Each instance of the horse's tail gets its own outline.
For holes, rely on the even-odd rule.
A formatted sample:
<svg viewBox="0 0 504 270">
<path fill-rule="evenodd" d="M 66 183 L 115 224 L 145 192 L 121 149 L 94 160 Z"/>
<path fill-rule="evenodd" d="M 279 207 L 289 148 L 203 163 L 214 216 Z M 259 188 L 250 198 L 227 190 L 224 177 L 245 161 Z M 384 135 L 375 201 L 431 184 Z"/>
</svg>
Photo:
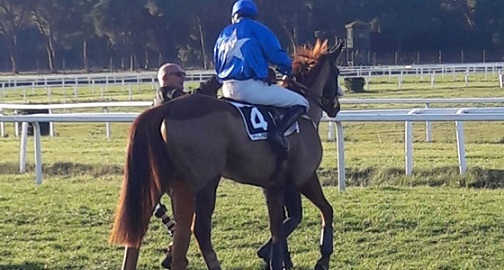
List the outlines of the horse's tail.
<svg viewBox="0 0 504 270">
<path fill-rule="evenodd" d="M 163 139 L 160 131 L 160 127 L 164 117 L 167 113 L 170 106 L 165 106 L 161 105 L 150 109 L 144 112 L 137 117 L 130 128 L 129 137 L 127 148 L 127 155 L 124 168 L 124 175 L 119 202 L 117 207 L 115 220 L 109 241 L 113 244 L 123 245 L 133 247 L 139 247 L 146 230 L 155 205 L 162 194 L 163 186 L 161 177 L 165 174 L 162 162 L 167 162 L 168 156 L 166 152 Z"/>
</svg>

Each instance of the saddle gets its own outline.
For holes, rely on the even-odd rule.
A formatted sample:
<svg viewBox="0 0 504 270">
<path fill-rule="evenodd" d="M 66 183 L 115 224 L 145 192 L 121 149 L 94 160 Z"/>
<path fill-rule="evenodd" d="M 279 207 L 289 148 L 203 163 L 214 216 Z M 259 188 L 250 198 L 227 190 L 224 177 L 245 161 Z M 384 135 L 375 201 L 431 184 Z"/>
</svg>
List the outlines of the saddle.
<svg viewBox="0 0 504 270">
<path fill-rule="evenodd" d="M 272 106 L 260 105 L 252 104 L 227 98 L 222 98 L 235 107 L 240 113 L 250 139 L 254 141 L 259 140 L 266 140 L 268 137 L 268 131 L 276 126 L 283 117 L 287 109 L 280 108 Z M 297 121 L 283 135 L 288 136 L 294 133 L 299 133 L 299 126 Z"/>
</svg>

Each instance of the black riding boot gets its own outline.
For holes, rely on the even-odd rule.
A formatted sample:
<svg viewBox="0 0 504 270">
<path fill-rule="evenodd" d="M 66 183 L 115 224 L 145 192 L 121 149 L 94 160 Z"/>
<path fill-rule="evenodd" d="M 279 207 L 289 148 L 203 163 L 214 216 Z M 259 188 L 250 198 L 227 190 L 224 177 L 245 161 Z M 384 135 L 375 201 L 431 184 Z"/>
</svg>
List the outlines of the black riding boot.
<svg viewBox="0 0 504 270">
<path fill-rule="evenodd" d="M 297 121 L 299 117 L 305 113 L 305 107 L 297 105 L 288 109 L 284 116 L 281 120 L 273 129 L 269 131 L 268 135 L 268 139 L 273 145 L 282 155 L 286 156 L 289 148 L 288 141 L 284 136 L 284 132 L 293 124 Z"/>
</svg>

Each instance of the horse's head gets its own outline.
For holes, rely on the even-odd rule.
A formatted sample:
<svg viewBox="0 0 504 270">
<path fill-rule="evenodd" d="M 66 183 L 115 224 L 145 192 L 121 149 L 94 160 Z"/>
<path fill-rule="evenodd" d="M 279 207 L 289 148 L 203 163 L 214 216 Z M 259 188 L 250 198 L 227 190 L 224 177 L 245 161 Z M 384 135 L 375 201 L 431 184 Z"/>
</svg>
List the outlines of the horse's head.
<svg viewBox="0 0 504 270">
<path fill-rule="evenodd" d="M 326 41 L 317 40 L 315 46 L 306 46 L 299 48 L 294 56 L 293 66 L 293 70 L 298 82 L 307 88 L 304 91 L 311 104 L 316 106 L 318 105 L 322 110 L 326 112 L 329 117 L 335 117 L 340 109 L 338 98 L 343 93 L 338 83 L 339 70 L 336 64 L 337 59 L 340 54 L 345 41 L 340 40 L 333 45 L 329 47 Z"/>
</svg>

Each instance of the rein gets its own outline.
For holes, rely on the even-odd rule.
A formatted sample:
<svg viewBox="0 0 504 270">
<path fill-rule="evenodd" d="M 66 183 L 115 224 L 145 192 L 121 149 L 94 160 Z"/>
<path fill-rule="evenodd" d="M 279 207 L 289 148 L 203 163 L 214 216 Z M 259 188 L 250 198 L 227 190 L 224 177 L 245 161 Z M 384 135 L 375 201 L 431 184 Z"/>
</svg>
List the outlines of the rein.
<svg viewBox="0 0 504 270">
<path fill-rule="evenodd" d="M 309 99 L 322 109 L 324 109 L 322 104 L 322 100 L 326 99 L 325 98 L 315 93 L 309 88 L 303 84 L 293 80 L 288 81 L 297 87 L 294 91 L 298 92 L 304 96 Z"/>
</svg>

